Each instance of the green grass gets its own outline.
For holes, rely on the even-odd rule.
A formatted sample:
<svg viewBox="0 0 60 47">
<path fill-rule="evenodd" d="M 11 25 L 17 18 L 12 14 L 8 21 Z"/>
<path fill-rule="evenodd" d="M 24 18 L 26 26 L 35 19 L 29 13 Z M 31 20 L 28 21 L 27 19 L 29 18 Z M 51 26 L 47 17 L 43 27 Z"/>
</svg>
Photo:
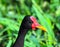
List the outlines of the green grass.
<svg viewBox="0 0 60 47">
<path fill-rule="evenodd" d="M 60 47 L 60 32 L 59 34 L 60 30 L 60 4 L 59 0 L 50 0 L 50 2 L 47 0 L 48 1 L 40 0 L 13 0 L 15 1 L 11 0 L 0 0 L 0 47 L 11 47 L 11 44 L 12 46 L 15 41 L 16 40 L 19 29 L 20 26 L 23 19 L 25 15 L 32 15 L 36 17 L 38 22 L 47 29 L 47 32 L 42 32 L 42 30 L 39 30 L 39 29 L 35 31 L 30 32 L 32 31 L 30 31 L 28 32 L 25 38 L 24 45 L 24 47 Z"/>
</svg>

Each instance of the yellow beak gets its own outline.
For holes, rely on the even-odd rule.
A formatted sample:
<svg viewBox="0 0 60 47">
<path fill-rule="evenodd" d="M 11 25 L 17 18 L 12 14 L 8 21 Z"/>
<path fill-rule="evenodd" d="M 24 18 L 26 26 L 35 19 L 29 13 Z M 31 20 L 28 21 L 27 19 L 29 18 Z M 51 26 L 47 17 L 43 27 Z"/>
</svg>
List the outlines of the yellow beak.
<svg viewBox="0 0 60 47">
<path fill-rule="evenodd" d="M 38 28 L 46 32 L 47 31 L 45 27 L 44 29 L 44 27 L 40 25 L 41 26 L 36 26 L 36 28 Z"/>
</svg>

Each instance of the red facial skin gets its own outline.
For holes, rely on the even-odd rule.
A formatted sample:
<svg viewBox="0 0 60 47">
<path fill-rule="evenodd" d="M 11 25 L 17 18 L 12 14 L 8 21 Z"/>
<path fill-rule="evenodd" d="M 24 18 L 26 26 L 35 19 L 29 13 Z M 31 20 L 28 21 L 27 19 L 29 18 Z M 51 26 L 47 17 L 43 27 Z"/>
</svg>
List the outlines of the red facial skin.
<svg viewBox="0 0 60 47">
<path fill-rule="evenodd" d="M 30 18 L 33 22 L 32 25 L 32 29 L 35 30 L 37 25 L 38 27 L 39 25 L 35 17 L 31 16 Z"/>
</svg>

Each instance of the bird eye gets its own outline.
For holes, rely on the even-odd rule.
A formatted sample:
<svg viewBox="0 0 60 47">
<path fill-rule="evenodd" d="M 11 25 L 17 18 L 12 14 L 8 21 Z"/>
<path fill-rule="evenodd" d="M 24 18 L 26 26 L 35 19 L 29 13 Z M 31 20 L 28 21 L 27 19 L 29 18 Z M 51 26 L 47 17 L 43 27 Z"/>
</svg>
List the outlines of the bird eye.
<svg viewBox="0 0 60 47">
<path fill-rule="evenodd" d="M 30 20 L 29 23 L 32 23 Z"/>
<path fill-rule="evenodd" d="M 32 23 L 32 21 L 29 21 L 29 23 Z"/>
</svg>

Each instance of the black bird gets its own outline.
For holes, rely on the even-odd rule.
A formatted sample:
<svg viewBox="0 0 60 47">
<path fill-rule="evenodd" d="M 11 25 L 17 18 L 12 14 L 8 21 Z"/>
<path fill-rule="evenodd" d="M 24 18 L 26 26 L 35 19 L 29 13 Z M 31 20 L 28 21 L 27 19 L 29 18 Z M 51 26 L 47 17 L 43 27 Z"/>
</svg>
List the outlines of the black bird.
<svg viewBox="0 0 60 47">
<path fill-rule="evenodd" d="M 46 31 L 46 29 L 40 25 L 38 23 L 35 17 L 31 16 L 25 16 L 20 27 L 19 31 L 18 36 L 15 43 L 14 43 L 13 47 L 24 47 L 24 40 L 25 36 L 29 29 L 30 31 L 30 29 L 35 30 L 37 28 L 39 28 L 45 31 Z"/>
</svg>

